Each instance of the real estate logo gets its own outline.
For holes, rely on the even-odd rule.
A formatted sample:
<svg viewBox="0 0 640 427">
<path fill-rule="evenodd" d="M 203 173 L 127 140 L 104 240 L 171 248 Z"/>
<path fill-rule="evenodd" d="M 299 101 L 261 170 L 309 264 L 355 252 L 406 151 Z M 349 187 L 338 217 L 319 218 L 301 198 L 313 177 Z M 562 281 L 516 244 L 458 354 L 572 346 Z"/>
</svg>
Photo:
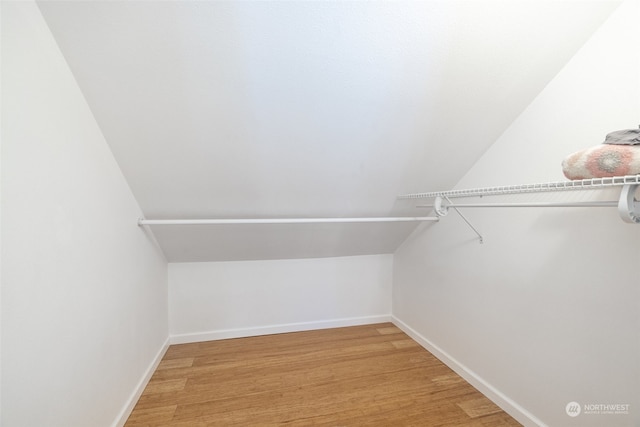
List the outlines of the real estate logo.
<svg viewBox="0 0 640 427">
<path fill-rule="evenodd" d="M 629 415 L 630 404 L 612 403 L 605 404 L 599 403 L 592 403 L 581 405 L 577 402 L 573 401 L 567 404 L 565 408 L 566 414 L 571 417 L 576 417 L 581 414 L 586 415 Z"/>
<path fill-rule="evenodd" d="M 579 403 L 575 402 L 570 402 L 566 405 L 565 410 L 568 416 L 573 417 L 574 417 L 578 416 L 581 412 L 581 407 Z"/>
</svg>

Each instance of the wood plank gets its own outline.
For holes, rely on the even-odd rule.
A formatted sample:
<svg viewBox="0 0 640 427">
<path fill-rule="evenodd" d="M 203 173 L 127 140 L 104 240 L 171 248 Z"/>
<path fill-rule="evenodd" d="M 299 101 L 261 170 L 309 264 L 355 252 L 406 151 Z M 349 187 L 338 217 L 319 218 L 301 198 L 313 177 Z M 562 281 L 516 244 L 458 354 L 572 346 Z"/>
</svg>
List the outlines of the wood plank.
<svg viewBox="0 0 640 427">
<path fill-rule="evenodd" d="M 385 335 L 402 333 L 402 330 L 395 326 L 393 326 L 391 327 L 377 328 L 378 333 Z"/>
<path fill-rule="evenodd" d="M 180 379 L 164 380 L 156 380 L 152 379 L 148 384 L 144 392 L 148 394 L 153 394 L 170 392 L 183 390 L 187 382 L 187 378 L 178 378 Z"/>
<path fill-rule="evenodd" d="M 501 412 L 501 409 L 486 397 L 482 397 L 457 403 L 457 404 L 469 417 L 474 418 L 482 417 L 483 416 Z"/>
<path fill-rule="evenodd" d="M 434 383 L 441 384 L 447 386 L 449 386 L 465 382 L 465 380 L 458 375 L 452 372 L 448 374 L 431 378 L 431 381 L 436 382 Z"/>
<path fill-rule="evenodd" d="M 178 345 L 170 347 L 132 413 L 127 426 L 164 426 L 168 427 L 201 426 L 288 425 L 294 426 L 323 425 L 329 426 L 397 425 L 489 427 L 493 426 L 508 427 L 519 424 L 395 326 L 388 323 L 382 324 Z"/>
<path fill-rule="evenodd" d="M 405 340 L 400 340 L 392 341 L 391 343 L 395 348 L 399 349 L 419 346 L 419 344 L 413 340 L 411 339 L 403 339 Z"/>
<path fill-rule="evenodd" d="M 145 425 L 151 425 L 171 421 L 178 405 L 170 405 L 168 406 L 137 410 L 133 412 L 127 421 L 126 425 L 132 426 Z"/>
<path fill-rule="evenodd" d="M 157 368 L 157 370 L 171 369 L 180 368 L 187 368 L 192 366 L 195 358 L 191 358 L 169 359 L 163 359 Z"/>
</svg>

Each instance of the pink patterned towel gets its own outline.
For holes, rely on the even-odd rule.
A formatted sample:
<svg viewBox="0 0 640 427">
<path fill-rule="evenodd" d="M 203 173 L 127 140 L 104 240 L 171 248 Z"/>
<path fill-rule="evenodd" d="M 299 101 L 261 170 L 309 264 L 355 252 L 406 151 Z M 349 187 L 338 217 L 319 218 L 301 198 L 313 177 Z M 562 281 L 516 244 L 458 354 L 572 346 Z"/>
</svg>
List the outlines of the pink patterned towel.
<svg viewBox="0 0 640 427">
<path fill-rule="evenodd" d="M 564 174 L 568 179 L 573 180 L 640 174 L 640 145 L 617 145 L 604 144 L 574 153 L 565 158 L 562 164 Z"/>
</svg>

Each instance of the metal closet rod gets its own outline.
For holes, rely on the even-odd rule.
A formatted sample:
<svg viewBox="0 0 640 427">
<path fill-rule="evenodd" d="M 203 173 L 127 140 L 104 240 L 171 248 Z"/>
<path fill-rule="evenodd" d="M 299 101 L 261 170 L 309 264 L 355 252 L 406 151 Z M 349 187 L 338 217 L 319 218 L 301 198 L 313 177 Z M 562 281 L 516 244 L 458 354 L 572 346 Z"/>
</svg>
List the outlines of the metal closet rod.
<svg viewBox="0 0 640 427">
<path fill-rule="evenodd" d="M 249 219 L 148 219 L 140 218 L 137 225 L 229 225 L 252 224 L 299 224 L 322 223 L 370 223 L 393 222 L 410 222 L 439 221 L 438 217 L 350 217 L 344 218 L 271 218 Z"/>
<path fill-rule="evenodd" d="M 559 208 L 578 207 L 617 207 L 619 203 L 618 201 L 595 201 L 593 202 L 566 202 L 562 203 L 550 202 L 539 202 L 517 203 L 458 203 L 447 205 L 443 205 L 444 207 L 469 208 L 493 208 L 516 207 L 536 208 L 539 207 L 555 207 Z M 435 205 L 418 205 L 417 208 L 435 208 Z"/>
<path fill-rule="evenodd" d="M 552 182 L 503 186 L 433 192 L 417 193 L 406 194 L 398 196 L 399 199 L 414 199 L 444 197 L 464 197 L 490 195 L 517 194 L 550 192 L 594 189 L 608 187 L 640 184 L 640 175 L 628 175 L 623 176 L 567 181 Z"/>
</svg>

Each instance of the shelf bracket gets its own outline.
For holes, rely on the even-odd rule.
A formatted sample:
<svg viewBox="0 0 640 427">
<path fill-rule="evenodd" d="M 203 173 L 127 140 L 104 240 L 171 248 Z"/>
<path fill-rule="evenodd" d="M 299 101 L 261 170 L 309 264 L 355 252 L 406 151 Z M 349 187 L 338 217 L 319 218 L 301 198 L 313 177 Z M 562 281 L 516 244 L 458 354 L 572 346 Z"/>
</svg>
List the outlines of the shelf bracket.
<svg viewBox="0 0 640 427">
<path fill-rule="evenodd" d="M 438 217 L 446 216 L 448 213 L 448 207 L 442 204 L 443 200 L 442 196 L 437 196 L 434 201 L 434 205 L 433 207 L 435 212 Z"/>
<path fill-rule="evenodd" d="M 635 224 L 640 223 L 640 202 L 635 198 L 635 194 L 640 185 L 640 184 L 628 184 L 623 186 L 620 195 L 618 206 L 618 211 L 620 216 L 624 222 Z"/>
<path fill-rule="evenodd" d="M 448 214 L 448 209 L 453 208 L 456 212 L 465 222 L 477 235 L 479 239 L 479 243 L 483 245 L 483 236 L 460 211 L 451 201 L 447 196 L 444 196 L 449 205 L 443 205 L 443 196 L 437 196 L 434 201 L 434 208 L 435 212 L 438 217 L 445 216 Z"/>
</svg>

